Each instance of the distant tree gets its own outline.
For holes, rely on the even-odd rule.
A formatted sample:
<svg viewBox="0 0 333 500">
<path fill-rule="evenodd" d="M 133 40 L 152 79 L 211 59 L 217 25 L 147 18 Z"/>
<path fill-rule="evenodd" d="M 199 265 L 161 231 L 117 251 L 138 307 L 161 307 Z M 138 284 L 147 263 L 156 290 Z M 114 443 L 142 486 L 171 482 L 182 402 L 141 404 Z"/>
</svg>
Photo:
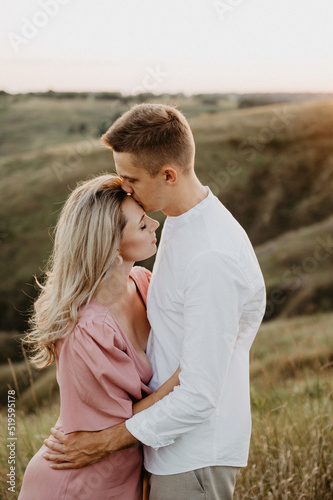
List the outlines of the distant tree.
<svg viewBox="0 0 333 500">
<path fill-rule="evenodd" d="M 86 132 L 87 132 L 88 128 L 86 123 L 85 122 L 82 122 L 78 123 L 73 123 L 68 126 L 68 133 L 71 134 L 77 133 L 82 134 Z"/>
<path fill-rule="evenodd" d="M 148 102 L 151 100 L 156 99 L 156 97 L 153 93 L 149 92 L 145 92 L 147 93 L 142 93 L 138 94 L 135 96 L 133 96 L 134 101 L 138 102 L 139 103 Z"/>
<path fill-rule="evenodd" d="M 78 124 L 78 132 L 82 134 L 86 132 L 87 131 L 87 127 L 86 123 L 82 122 Z"/>
<path fill-rule="evenodd" d="M 123 99 L 123 95 L 119 92 L 98 92 L 94 94 L 94 95 L 96 99 L 102 99 L 117 100 L 121 100 Z"/>
<path fill-rule="evenodd" d="M 201 100 L 202 103 L 208 105 L 217 105 L 218 103 L 218 98 L 213 95 L 212 95 L 207 94 L 203 96 Z"/>
</svg>

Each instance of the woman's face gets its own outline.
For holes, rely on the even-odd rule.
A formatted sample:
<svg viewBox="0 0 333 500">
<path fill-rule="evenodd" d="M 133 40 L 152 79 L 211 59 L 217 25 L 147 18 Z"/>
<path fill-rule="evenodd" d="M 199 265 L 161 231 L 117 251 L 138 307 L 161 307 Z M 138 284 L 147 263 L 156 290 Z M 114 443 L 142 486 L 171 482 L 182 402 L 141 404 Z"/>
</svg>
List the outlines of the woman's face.
<svg viewBox="0 0 333 500">
<path fill-rule="evenodd" d="M 122 204 L 121 209 L 127 220 L 127 223 L 124 229 L 120 243 L 119 252 L 125 262 L 138 262 L 148 258 L 155 254 L 157 249 L 156 244 L 157 241 L 155 231 L 159 226 L 159 222 L 147 216 L 141 206 L 136 203 L 131 196 L 127 196 Z"/>
</svg>

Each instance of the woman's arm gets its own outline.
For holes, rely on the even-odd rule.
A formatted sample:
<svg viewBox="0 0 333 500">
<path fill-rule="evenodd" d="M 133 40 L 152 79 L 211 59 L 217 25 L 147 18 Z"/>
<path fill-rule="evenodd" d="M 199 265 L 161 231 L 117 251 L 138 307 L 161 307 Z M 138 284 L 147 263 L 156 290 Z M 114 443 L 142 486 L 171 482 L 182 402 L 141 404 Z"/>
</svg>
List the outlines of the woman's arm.
<svg viewBox="0 0 333 500">
<path fill-rule="evenodd" d="M 134 415 L 148 408 L 154 404 L 168 394 L 173 390 L 175 386 L 179 385 L 179 380 L 180 366 L 176 371 L 163 385 L 154 392 L 148 396 L 133 405 L 133 415 Z"/>
</svg>

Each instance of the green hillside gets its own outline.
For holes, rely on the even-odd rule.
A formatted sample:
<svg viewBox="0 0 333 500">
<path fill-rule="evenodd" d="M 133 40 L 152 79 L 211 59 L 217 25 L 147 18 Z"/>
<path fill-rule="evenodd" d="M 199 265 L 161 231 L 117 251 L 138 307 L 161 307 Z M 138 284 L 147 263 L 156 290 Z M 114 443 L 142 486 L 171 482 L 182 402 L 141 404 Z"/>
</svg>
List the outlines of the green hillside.
<svg viewBox="0 0 333 500">
<path fill-rule="evenodd" d="M 246 229 L 257 249 L 269 289 L 276 287 L 282 269 L 289 265 L 302 265 L 303 260 L 312 256 L 313 235 L 311 231 L 299 232 L 302 228 L 312 227 L 316 234 L 315 224 L 324 223 L 333 212 L 333 143 L 331 139 L 333 128 L 333 102 L 270 105 L 245 109 L 232 109 L 233 105 L 223 100 L 206 104 L 196 98 L 181 98 L 178 102 L 180 108 L 187 114 L 195 136 L 197 147 L 196 168 L 200 179 L 212 189 Z M 0 330 L 23 330 L 25 322 L 25 314 L 35 294 L 32 276 L 40 273 L 51 249 L 50 229 L 55 223 L 61 206 L 76 182 L 95 174 L 113 171 L 112 155 L 100 143 L 99 136 L 131 103 L 89 98 L 61 99 L 21 96 L 1 96 L 0 101 L 0 193 L 1 197 L 0 220 L 0 245 L 2 260 L 0 287 Z M 282 307 L 274 307 L 274 316 L 281 313 L 289 315 L 332 309 L 332 254 L 311 273 L 311 279 L 302 279 L 302 286 L 295 290 L 282 286 L 286 298 Z M 326 226 L 318 226 L 320 235 L 327 240 L 332 227 L 328 221 Z M 275 244 L 283 246 L 286 257 L 276 260 Z M 262 245 L 269 243 L 270 251 L 262 250 Z M 302 292 L 302 297 L 296 304 L 294 298 Z M 293 245 L 300 238 L 303 245 Z M 323 296 L 313 301 L 313 294 Z M 278 239 L 287 232 L 286 240 Z M 163 216 L 155 214 L 162 222 Z"/>
<path fill-rule="evenodd" d="M 197 170 L 201 179 L 212 186 L 215 192 L 246 229 L 255 245 L 260 244 L 285 232 L 318 222 L 333 214 L 333 101 L 330 102 L 274 105 L 196 117 L 191 122 L 197 142 Z"/>
<path fill-rule="evenodd" d="M 284 317 L 290 317 L 295 315 L 310 314 L 320 311 L 326 311 L 333 310 L 333 278 L 332 274 L 333 262 L 333 215 L 323 221 L 294 231 L 290 231 L 256 248 L 256 252 L 265 278 L 267 293 L 267 301 L 266 318 L 272 319 L 277 316 Z"/>
</svg>

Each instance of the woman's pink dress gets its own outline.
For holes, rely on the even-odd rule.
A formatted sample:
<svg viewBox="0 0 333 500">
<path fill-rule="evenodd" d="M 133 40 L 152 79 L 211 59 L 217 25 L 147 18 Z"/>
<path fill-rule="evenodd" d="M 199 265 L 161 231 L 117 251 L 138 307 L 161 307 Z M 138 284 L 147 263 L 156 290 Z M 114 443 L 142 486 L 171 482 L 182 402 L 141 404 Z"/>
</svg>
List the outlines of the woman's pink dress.
<svg viewBox="0 0 333 500">
<path fill-rule="evenodd" d="M 55 427 L 65 433 L 77 431 L 98 431 L 120 423 L 132 416 L 132 404 L 151 392 L 147 384 L 152 375 L 151 370 L 139 356 L 109 310 L 92 299 L 88 306 L 84 306 L 80 309 L 78 322 L 72 334 L 57 342 L 57 379 L 60 389 L 60 416 Z M 21 490 L 18 500 L 104 500 L 108 499 L 127 500 L 140 500 L 142 496 L 142 451 L 140 447 L 126 449 L 105 457 L 97 463 L 80 469 L 62 470 L 53 470 L 49 467 L 50 463 L 41 456 L 49 450 L 44 444 L 29 463 L 25 473 Z M 131 277 L 135 282 L 145 304 L 150 276 L 150 272 L 141 267 L 134 267 L 131 272 Z"/>
</svg>

